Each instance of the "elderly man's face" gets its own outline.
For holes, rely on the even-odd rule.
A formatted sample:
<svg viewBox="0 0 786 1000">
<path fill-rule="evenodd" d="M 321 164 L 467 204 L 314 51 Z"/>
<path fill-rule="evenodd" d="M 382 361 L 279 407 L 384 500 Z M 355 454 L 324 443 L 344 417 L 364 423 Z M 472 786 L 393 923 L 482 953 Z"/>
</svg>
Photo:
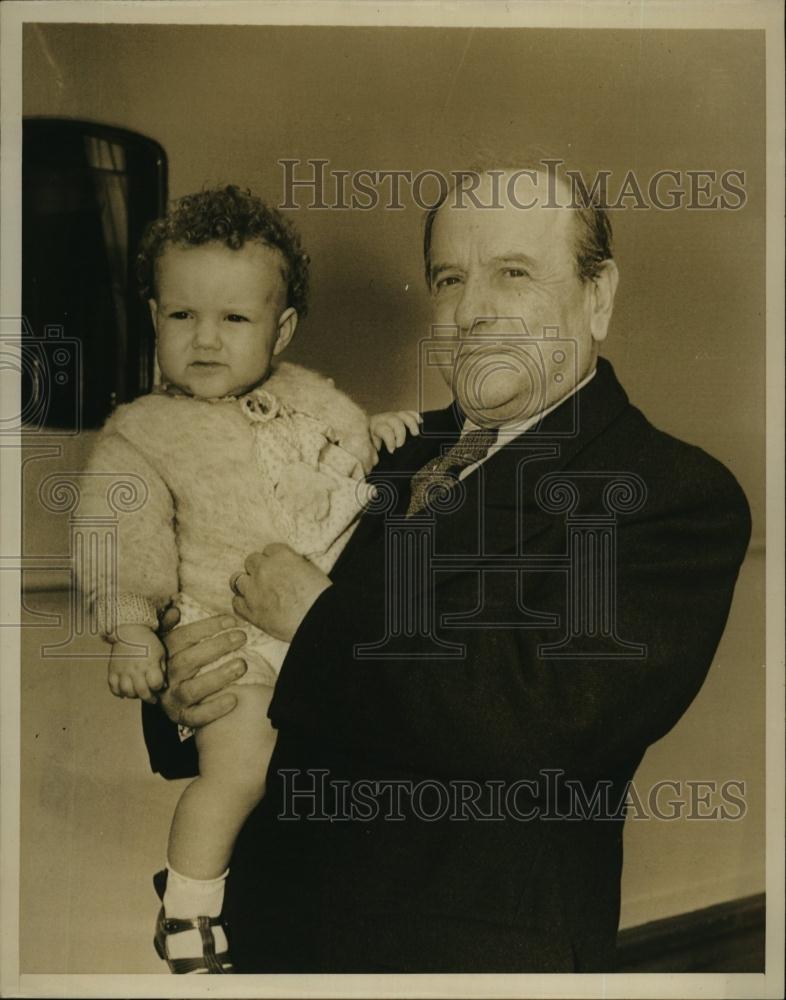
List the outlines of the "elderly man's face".
<svg viewBox="0 0 786 1000">
<path fill-rule="evenodd" d="M 455 364 L 445 375 L 465 412 L 480 425 L 506 424 L 524 420 L 561 400 L 593 368 L 598 344 L 605 336 L 616 286 L 616 269 L 610 261 L 597 281 L 582 282 L 578 276 L 575 257 L 577 216 L 572 209 L 544 207 L 547 195 L 544 177 L 538 185 L 522 176 L 513 193 L 520 204 L 536 203 L 531 208 L 518 207 L 501 194 L 502 208 L 473 207 L 467 197 L 459 208 L 453 194 L 438 212 L 431 235 L 431 283 L 434 325 L 455 329 Z M 485 177 L 476 193 L 485 206 L 492 201 L 491 178 Z M 505 193 L 507 179 L 504 175 L 498 189 Z"/>
</svg>

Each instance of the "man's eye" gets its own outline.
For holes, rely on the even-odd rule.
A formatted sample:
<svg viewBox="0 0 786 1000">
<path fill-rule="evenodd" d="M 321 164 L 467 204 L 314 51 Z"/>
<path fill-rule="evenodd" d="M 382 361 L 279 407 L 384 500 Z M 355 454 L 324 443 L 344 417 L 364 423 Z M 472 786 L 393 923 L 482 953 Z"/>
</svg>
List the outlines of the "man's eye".
<svg viewBox="0 0 786 1000">
<path fill-rule="evenodd" d="M 529 273 L 523 268 L 518 268 L 510 267 L 504 269 L 503 273 L 508 277 L 516 278 L 529 277 Z"/>
<path fill-rule="evenodd" d="M 235 323 L 249 322 L 248 318 L 240 314 L 233 313 L 227 315 L 226 319 L 230 322 Z"/>
<path fill-rule="evenodd" d="M 435 289 L 438 290 L 457 284 L 460 280 L 459 276 L 455 275 L 448 275 L 438 279 L 434 285 Z"/>
</svg>

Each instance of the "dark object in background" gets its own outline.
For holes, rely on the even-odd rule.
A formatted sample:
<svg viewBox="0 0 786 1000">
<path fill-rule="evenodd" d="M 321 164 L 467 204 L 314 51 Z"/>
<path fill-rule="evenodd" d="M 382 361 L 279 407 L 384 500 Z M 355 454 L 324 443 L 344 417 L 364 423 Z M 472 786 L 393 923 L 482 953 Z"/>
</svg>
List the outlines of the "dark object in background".
<svg viewBox="0 0 786 1000">
<path fill-rule="evenodd" d="M 167 195 L 167 162 L 164 150 L 157 142 L 128 130 L 72 119 L 28 118 L 23 121 L 22 289 L 23 335 L 22 415 L 28 425 L 74 430 L 99 427 L 116 404 L 130 400 L 152 387 L 154 367 L 154 333 L 147 306 L 138 298 L 134 266 L 136 249 L 146 224 L 163 213 Z"/>
<path fill-rule="evenodd" d="M 686 972 L 763 973 L 765 969 L 765 951 L 766 899 L 764 893 L 729 901 L 623 930 L 618 935 L 618 973 L 681 973 Z"/>
</svg>

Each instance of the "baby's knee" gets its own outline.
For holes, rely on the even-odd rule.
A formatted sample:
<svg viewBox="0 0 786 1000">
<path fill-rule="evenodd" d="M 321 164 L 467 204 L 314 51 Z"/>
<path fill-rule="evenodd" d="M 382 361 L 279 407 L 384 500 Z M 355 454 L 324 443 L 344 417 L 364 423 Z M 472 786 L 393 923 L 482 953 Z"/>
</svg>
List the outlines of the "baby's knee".
<svg viewBox="0 0 786 1000">
<path fill-rule="evenodd" d="M 250 810 L 265 796 L 268 759 L 264 761 L 249 761 L 243 762 L 244 766 L 239 766 L 227 780 L 227 785 L 232 788 L 233 795 L 247 804 Z"/>
</svg>

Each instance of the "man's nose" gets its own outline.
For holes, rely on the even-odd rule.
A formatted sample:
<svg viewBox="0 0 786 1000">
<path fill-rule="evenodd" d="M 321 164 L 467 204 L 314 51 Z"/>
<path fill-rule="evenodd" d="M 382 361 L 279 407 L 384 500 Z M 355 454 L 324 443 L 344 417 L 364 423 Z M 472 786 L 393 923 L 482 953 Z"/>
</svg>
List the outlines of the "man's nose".
<svg viewBox="0 0 786 1000">
<path fill-rule="evenodd" d="M 462 287 L 461 293 L 456 305 L 454 320 L 456 324 L 462 332 L 467 333 L 479 325 L 496 318 L 496 308 L 487 282 L 481 278 L 474 278 L 468 277 Z"/>
<path fill-rule="evenodd" d="M 209 317 L 200 317 L 195 324 L 193 343 L 195 347 L 206 349 L 218 349 L 221 345 L 220 331 L 218 323 L 213 319 Z"/>
</svg>

